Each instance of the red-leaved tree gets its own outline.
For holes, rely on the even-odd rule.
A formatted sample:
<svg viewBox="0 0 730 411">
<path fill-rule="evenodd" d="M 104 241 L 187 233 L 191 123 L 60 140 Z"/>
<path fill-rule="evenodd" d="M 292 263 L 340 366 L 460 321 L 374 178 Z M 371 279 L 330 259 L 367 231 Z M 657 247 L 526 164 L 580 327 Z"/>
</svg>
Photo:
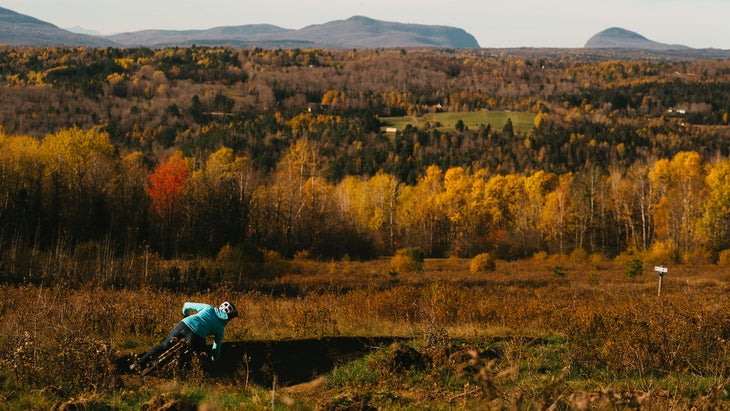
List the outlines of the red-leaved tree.
<svg viewBox="0 0 730 411">
<path fill-rule="evenodd" d="M 153 217 L 157 217 L 160 232 L 161 248 L 166 254 L 172 251 L 172 243 L 168 232 L 175 222 L 176 218 L 180 214 L 181 204 L 190 174 L 190 169 L 181 152 L 178 151 L 171 156 L 166 163 L 158 165 L 149 176 L 146 191 L 150 198 L 150 211 Z"/>
</svg>

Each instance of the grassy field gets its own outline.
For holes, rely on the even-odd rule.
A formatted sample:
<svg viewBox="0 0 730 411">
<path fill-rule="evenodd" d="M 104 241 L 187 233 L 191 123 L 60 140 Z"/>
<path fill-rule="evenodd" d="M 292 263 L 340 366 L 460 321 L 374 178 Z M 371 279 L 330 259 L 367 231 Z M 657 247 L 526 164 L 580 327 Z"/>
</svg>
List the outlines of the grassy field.
<svg viewBox="0 0 730 411">
<path fill-rule="evenodd" d="M 424 128 L 429 124 L 443 130 L 452 130 L 460 119 L 468 129 L 477 129 L 483 125 L 491 124 L 493 130 L 502 130 L 508 119 L 512 120 L 513 126 L 515 131 L 523 134 L 528 133 L 534 128 L 534 122 L 535 114 L 524 112 L 494 111 L 476 111 L 474 112 L 452 112 L 430 113 L 420 117 L 407 116 L 399 117 L 382 117 L 381 121 L 386 124 L 386 127 L 394 127 L 401 131 L 408 125 L 420 128 Z"/>
<path fill-rule="evenodd" d="M 639 275 L 627 276 L 627 261 L 608 260 L 599 256 L 542 256 L 522 261 L 497 261 L 494 271 L 471 272 L 469 259 L 426 260 L 421 266 L 395 270 L 387 258 L 367 262 L 298 260 L 288 262 L 284 275 L 252 281 L 247 289 L 212 289 L 190 294 L 145 287 L 135 290 L 25 286 L 0 286 L 0 326 L 0 408 L 13 409 L 134 409 L 157 406 L 218 409 L 282 409 L 686 409 L 709 409 L 730 407 L 730 321 L 730 270 L 726 267 L 671 266 L 658 296 L 658 279 L 647 262 Z M 125 371 L 129 359 L 159 342 L 178 320 L 183 301 L 218 302 L 227 298 L 236 302 L 243 315 L 227 326 L 222 363 L 205 368 L 195 367 L 169 376 L 143 377 Z"/>
</svg>

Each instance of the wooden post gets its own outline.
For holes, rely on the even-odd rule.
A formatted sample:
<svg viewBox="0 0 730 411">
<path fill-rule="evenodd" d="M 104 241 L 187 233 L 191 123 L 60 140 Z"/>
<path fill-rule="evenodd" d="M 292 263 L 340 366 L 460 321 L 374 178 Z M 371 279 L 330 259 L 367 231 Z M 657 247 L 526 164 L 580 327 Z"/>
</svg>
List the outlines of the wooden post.
<svg viewBox="0 0 730 411">
<path fill-rule="evenodd" d="M 276 374 L 274 374 L 273 378 L 271 396 L 271 410 L 274 411 L 275 409 L 275 398 L 276 394 L 277 378 Z"/>
<path fill-rule="evenodd" d="M 668 268 L 660 266 L 656 266 L 655 265 L 654 270 L 659 276 L 658 296 L 661 296 L 662 287 L 663 283 L 663 279 L 664 275 L 668 272 Z"/>
</svg>

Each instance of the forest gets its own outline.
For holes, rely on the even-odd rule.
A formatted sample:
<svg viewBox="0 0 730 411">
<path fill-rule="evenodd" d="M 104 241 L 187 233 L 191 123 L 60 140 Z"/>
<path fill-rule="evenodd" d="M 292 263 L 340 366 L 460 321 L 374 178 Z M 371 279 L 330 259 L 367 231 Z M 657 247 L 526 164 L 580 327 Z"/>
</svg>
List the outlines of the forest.
<svg viewBox="0 0 730 411">
<path fill-rule="evenodd" d="M 160 258 L 215 258 L 223 253 L 235 253 L 245 260 L 259 261 L 270 252 L 286 258 L 303 255 L 318 259 L 371 259 L 414 247 L 429 257 L 472 257 L 483 252 L 508 261 L 543 253 L 568 255 L 575 252 L 611 256 L 652 252 L 668 262 L 713 263 L 730 259 L 730 61 L 635 61 L 569 51 L 505 55 L 491 50 L 364 50 L 189 48 L 150 49 L 34 48 L 1 47 L 0 52 L 0 236 L 0 277 L 11 283 L 47 281 L 33 265 L 37 255 L 62 250 L 72 257 L 150 253 Z M 419 116 L 435 112 L 470 112 L 495 110 L 534 114 L 534 126 L 526 130 L 508 123 L 452 128 L 430 123 L 387 133 L 383 119 L 389 116 Z"/>
</svg>

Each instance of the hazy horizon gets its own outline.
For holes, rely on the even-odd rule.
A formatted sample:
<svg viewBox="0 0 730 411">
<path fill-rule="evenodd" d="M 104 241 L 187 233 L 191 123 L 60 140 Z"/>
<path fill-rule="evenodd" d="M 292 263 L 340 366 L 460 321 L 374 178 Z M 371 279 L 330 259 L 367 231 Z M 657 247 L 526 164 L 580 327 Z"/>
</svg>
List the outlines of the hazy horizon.
<svg viewBox="0 0 730 411">
<path fill-rule="evenodd" d="M 673 0 L 617 0 L 610 2 L 569 0 L 556 2 L 543 2 L 535 0 L 488 2 L 473 0 L 455 0 L 450 2 L 431 0 L 399 0 L 343 1 L 332 3 L 322 0 L 298 2 L 280 0 L 256 1 L 243 4 L 235 0 L 213 0 L 206 2 L 186 0 L 126 1 L 123 6 L 101 0 L 68 0 L 60 3 L 48 0 L 6 0 L 0 6 L 37 18 L 63 28 L 78 27 L 106 34 L 153 29 L 206 29 L 218 26 L 234 26 L 250 24 L 271 24 L 290 29 L 295 29 L 361 15 L 380 20 L 406 23 L 453 26 L 463 29 L 473 35 L 482 47 L 552 47 L 569 48 L 582 47 L 591 36 L 610 27 L 619 27 L 639 33 L 654 41 L 671 44 L 681 44 L 696 48 L 711 48 L 730 49 L 730 27 L 724 21 L 730 13 L 730 4 L 719 0 L 699 0 L 692 2 Z"/>
</svg>

